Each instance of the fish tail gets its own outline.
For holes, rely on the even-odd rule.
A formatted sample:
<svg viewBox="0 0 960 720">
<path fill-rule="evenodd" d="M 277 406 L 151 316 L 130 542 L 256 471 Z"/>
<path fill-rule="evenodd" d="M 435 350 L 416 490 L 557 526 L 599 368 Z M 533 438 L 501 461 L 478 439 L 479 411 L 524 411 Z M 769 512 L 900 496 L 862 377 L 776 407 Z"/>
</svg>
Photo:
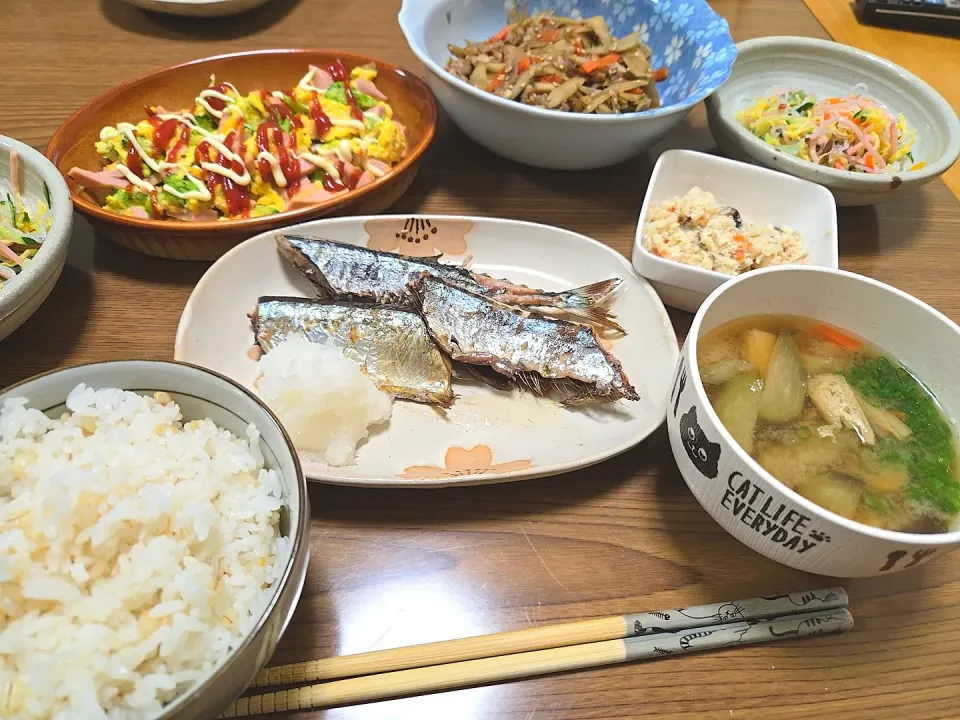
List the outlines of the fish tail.
<svg viewBox="0 0 960 720">
<path fill-rule="evenodd" d="M 575 318 L 578 318 L 586 322 L 603 328 L 612 330 L 622 334 L 626 334 L 626 330 L 614 320 L 616 316 L 602 308 L 596 307 L 587 307 L 585 308 L 564 308 L 567 314 Z"/>
<path fill-rule="evenodd" d="M 622 282 L 620 278 L 613 278 L 555 294 L 555 300 L 551 305 L 564 310 L 571 315 L 582 319 L 589 323 L 625 334 L 625 330 L 614 320 L 615 316 L 601 306 L 610 296 Z"/>
<path fill-rule="evenodd" d="M 621 278 L 613 278 L 601 281 L 562 292 L 556 294 L 561 303 L 556 306 L 569 310 L 593 307 L 603 304 L 622 282 Z"/>
</svg>

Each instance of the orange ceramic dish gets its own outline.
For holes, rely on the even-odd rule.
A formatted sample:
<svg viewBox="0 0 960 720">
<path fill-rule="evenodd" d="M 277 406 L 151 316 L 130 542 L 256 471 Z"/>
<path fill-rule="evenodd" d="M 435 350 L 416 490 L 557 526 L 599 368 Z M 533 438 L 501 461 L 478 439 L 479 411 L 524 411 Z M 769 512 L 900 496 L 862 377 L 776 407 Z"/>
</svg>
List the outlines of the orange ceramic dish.
<svg viewBox="0 0 960 720">
<path fill-rule="evenodd" d="M 87 217 L 97 230 L 120 244 L 140 252 L 163 257 L 211 261 L 242 240 L 266 230 L 345 211 L 375 214 L 387 208 L 405 192 L 416 174 L 422 155 L 435 133 L 437 113 L 432 94 L 419 79 L 390 64 L 375 59 L 346 52 L 311 50 L 266 50 L 206 58 L 151 73 L 102 94 L 75 113 L 55 133 L 47 149 L 47 155 L 65 177 L 75 167 L 97 172 L 103 168 L 103 159 L 95 149 L 102 128 L 143 119 L 148 107 L 181 108 L 194 106 L 198 89 L 209 85 L 211 74 L 242 88 L 295 88 L 309 65 L 324 68 L 340 60 L 348 73 L 361 66 L 376 66 L 376 86 L 388 98 L 394 120 L 403 127 L 406 139 L 406 154 L 384 174 L 366 184 L 306 206 L 293 205 L 288 211 L 254 217 L 187 222 L 119 214 L 101 206 L 99 199 L 68 177 L 68 183 L 76 208 Z"/>
</svg>

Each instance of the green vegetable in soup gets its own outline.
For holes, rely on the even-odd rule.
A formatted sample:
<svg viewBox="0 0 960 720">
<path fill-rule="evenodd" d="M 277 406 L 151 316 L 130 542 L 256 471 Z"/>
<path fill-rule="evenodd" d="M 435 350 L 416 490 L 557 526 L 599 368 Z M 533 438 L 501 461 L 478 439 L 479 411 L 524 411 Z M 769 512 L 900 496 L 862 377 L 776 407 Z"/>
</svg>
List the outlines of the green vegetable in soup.
<svg viewBox="0 0 960 720">
<path fill-rule="evenodd" d="M 747 453 L 753 453 L 754 434 L 763 387 L 763 382 L 755 369 L 735 376 L 723 385 L 713 401 L 714 408 L 724 426 Z"/>
<path fill-rule="evenodd" d="M 790 333 L 782 332 L 778 337 L 768 366 L 759 409 L 759 417 L 766 421 L 783 423 L 792 421 L 802 414 L 806 397 L 806 385 L 807 373 L 802 363 L 800 353 L 796 343 Z"/>
<path fill-rule="evenodd" d="M 890 438 L 878 442 L 878 447 L 888 460 L 902 462 L 909 470 L 910 480 L 904 491 L 909 498 L 922 503 L 929 503 L 942 512 L 953 514 L 960 512 L 960 486 L 954 476 L 957 461 L 954 433 L 931 395 L 907 370 L 884 357 L 870 359 L 860 358 L 846 375 L 848 382 L 868 403 L 902 415 L 902 420 L 912 434 L 903 442 Z"/>
</svg>

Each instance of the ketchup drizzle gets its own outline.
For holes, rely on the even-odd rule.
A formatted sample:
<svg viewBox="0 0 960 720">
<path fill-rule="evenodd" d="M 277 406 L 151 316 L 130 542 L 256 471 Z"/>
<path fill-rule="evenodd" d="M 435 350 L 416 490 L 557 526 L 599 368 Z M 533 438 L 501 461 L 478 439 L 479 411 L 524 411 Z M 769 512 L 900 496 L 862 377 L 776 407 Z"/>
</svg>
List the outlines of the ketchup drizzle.
<svg viewBox="0 0 960 720">
<path fill-rule="evenodd" d="M 220 174 L 208 171 L 206 181 L 209 191 L 214 194 L 217 185 L 222 188 L 226 202 L 228 214 L 232 216 L 237 214 L 248 208 L 250 203 L 249 194 L 246 187 L 239 185 L 230 178 Z M 219 166 L 230 170 L 239 175 L 244 171 L 242 164 L 235 160 L 231 160 L 221 153 L 217 153 L 217 160 L 211 160 L 211 153 L 216 149 L 206 140 L 198 145 L 195 152 L 197 162 L 216 162 Z M 237 131 L 233 131 L 225 137 L 224 143 L 228 148 L 235 138 Z"/>
<path fill-rule="evenodd" d="M 261 152 L 270 152 L 276 155 L 278 162 L 287 184 L 286 189 L 289 197 L 294 195 L 299 189 L 301 183 L 300 162 L 299 158 L 287 148 L 287 142 L 294 142 L 292 134 L 285 134 L 276 121 L 268 121 L 263 123 L 258 127 L 256 135 L 256 144 Z M 273 177 L 271 165 L 266 159 L 260 159 L 258 163 L 258 168 L 263 179 L 269 178 L 272 182 Z M 275 150 L 270 147 L 272 139 Z"/>
<path fill-rule="evenodd" d="M 364 118 L 363 114 L 353 94 L 346 69 L 341 59 L 337 59 L 328 66 L 327 71 L 335 81 L 339 81 L 343 83 L 346 98 L 353 118 L 362 122 Z"/>
</svg>

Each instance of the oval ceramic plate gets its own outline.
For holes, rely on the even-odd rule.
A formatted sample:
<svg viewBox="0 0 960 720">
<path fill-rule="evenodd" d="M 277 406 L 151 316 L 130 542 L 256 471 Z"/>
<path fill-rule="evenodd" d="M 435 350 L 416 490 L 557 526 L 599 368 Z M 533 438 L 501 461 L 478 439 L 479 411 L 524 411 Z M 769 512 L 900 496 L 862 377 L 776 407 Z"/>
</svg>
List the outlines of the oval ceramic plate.
<svg viewBox="0 0 960 720">
<path fill-rule="evenodd" d="M 107 211 L 73 180 L 67 180 L 75 206 L 103 235 L 135 251 L 167 258 L 191 260 L 213 260 L 243 240 L 267 230 L 343 211 L 347 207 L 354 213 L 381 213 L 405 192 L 416 175 L 423 153 L 433 139 L 437 120 L 436 105 L 431 92 L 420 79 L 391 64 L 369 56 L 330 50 L 281 49 L 244 52 L 205 58 L 159 70 L 127 82 L 100 95 L 72 115 L 54 133 L 45 154 L 65 176 L 73 166 L 94 170 L 102 165 L 94 146 L 103 127 L 125 120 L 143 120 L 145 105 L 161 105 L 168 108 L 192 107 L 197 93 L 208 85 L 211 75 L 234 83 L 243 93 L 258 88 L 283 88 L 295 86 L 310 64 L 325 67 L 340 58 L 348 69 L 372 63 L 377 67 L 377 85 L 387 97 L 396 118 L 407 130 L 407 154 L 392 170 L 368 185 L 308 207 L 265 216 L 242 219 L 188 222 L 134 218 Z"/>
<path fill-rule="evenodd" d="M 278 254 L 276 235 L 288 232 L 418 256 L 443 254 L 447 263 L 472 259 L 472 269 L 546 290 L 568 289 L 615 276 L 624 280 L 608 305 L 628 334 L 604 338 L 642 399 L 568 409 L 552 399 L 455 380 L 456 401 L 449 410 L 397 400 L 390 421 L 359 446 L 354 466 L 332 467 L 305 452 L 300 455 L 306 475 L 311 479 L 340 484 L 391 486 L 433 486 L 503 482 L 566 472 L 600 462 L 639 443 L 661 424 L 665 415 L 670 378 L 679 356 L 674 330 L 660 300 L 647 282 L 636 275 L 625 258 L 594 240 L 557 228 L 515 221 L 447 216 L 377 216 L 318 221 L 256 236 L 234 249 L 214 264 L 197 285 L 184 310 L 177 333 L 175 359 L 211 368 L 249 387 L 258 375 L 258 364 L 247 355 L 255 342 L 247 315 L 262 295 L 314 296 L 311 285 Z"/>
</svg>

